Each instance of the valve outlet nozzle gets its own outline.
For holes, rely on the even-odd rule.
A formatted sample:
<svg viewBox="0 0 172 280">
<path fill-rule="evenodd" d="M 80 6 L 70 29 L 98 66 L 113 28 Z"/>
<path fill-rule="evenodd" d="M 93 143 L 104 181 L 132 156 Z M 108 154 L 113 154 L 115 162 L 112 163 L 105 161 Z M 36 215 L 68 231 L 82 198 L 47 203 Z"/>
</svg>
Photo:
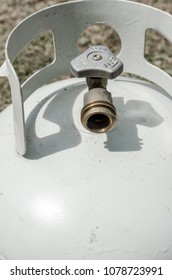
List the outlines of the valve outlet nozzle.
<svg viewBox="0 0 172 280">
<path fill-rule="evenodd" d="M 105 89 L 101 88 L 94 88 L 87 92 L 84 97 L 84 106 L 81 112 L 81 121 L 84 127 L 91 132 L 100 133 L 109 131 L 115 127 L 117 118 L 116 117 L 116 110 L 112 102 L 112 98 L 110 93 Z"/>
</svg>

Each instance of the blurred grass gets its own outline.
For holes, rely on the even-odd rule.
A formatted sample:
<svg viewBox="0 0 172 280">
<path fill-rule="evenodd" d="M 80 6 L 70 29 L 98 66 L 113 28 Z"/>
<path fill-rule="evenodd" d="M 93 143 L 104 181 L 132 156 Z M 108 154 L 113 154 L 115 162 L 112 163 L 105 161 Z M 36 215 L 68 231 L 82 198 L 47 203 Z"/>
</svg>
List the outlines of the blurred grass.
<svg viewBox="0 0 172 280">
<path fill-rule="evenodd" d="M 40 69 L 50 64 L 54 59 L 53 33 L 52 35 L 52 31 L 48 30 L 41 33 L 34 39 L 32 41 L 28 46 L 28 47 L 24 49 L 16 59 L 13 64 L 16 71 L 18 75 L 20 82 L 23 83 L 27 78 Z"/>
<path fill-rule="evenodd" d="M 68 0 L 59 1 L 57 0 L 47 0 L 43 1 L 39 0 L 8 0 L 4 1 L 0 0 L 0 66 L 5 59 L 4 56 L 4 50 L 5 42 L 10 32 L 14 27 L 18 23 L 25 17 L 42 8 L 61 2 L 68 2 Z M 28 47 L 19 55 L 14 64 L 15 69 L 17 72 L 21 82 L 25 81 L 34 72 L 52 62 L 54 55 L 52 35 L 51 32 L 44 32 L 34 39 Z M 172 76 L 172 45 L 156 31 L 149 29 L 146 34 L 145 53 L 146 59 L 151 63 L 164 70 Z M 117 33 L 110 27 L 104 24 L 99 24 L 88 28 L 81 36 L 79 40 L 79 47 L 82 52 L 85 49 L 90 45 L 95 44 L 107 44 L 114 53 L 118 53 L 120 46 L 120 39 Z M 11 101 L 10 90 L 7 79 L 0 79 L 0 111 L 4 109 Z M 151 5 L 172 14 L 172 0 L 133 0 L 133 1 L 146 4 Z"/>
</svg>

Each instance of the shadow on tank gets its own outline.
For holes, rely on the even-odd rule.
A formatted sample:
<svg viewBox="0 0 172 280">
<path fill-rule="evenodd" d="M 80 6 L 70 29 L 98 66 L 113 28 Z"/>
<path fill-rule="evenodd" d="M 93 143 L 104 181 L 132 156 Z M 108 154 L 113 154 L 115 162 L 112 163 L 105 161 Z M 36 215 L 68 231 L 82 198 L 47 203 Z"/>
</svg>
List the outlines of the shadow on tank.
<svg viewBox="0 0 172 280">
<path fill-rule="evenodd" d="M 71 86 L 64 88 L 53 93 L 46 98 L 41 101 L 32 111 L 29 116 L 26 122 L 27 136 L 27 141 L 28 149 L 25 158 L 30 159 L 37 159 L 45 157 L 61 151 L 75 147 L 80 144 L 81 140 L 81 136 L 79 132 L 74 123 L 72 111 L 74 102 L 78 95 L 86 86 L 82 83 L 77 86 L 74 94 L 70 94 L 70 90 Z M 48 121 L 50 124 L 46 123 L 45 135 L 41 137 L 38 134 L 36 126 L 38 118 L 44 121 Z M 55 133 L 47 133 L 48 126 L 52 126 L 50 125 L 54 124 L 54 129 Z M 44 129 L 44 123 L 40 125 L 42 126 L 42 132 Z M 43 111 L 41 116 L 41 110 Z"/>
<path fill-rule="evenodd" d="M 116 128 L 111 131 L 107 133 L 107 141 L 103 144 L 105 144 L 105 148 L 112 152 L 122 152 L 137 151 L 141 150 L 144 143 L 143 139 L 139 138 L 137 125 L 149 127 L 147 128 L 155 127 L 159 125 L 163 122 L 163 118 L 156 112 L 150 103 L 144 101 L 136 100 L 130 100 L 125 103 L 123 98 L 118 97 L 113 99 L 114 104 L 117 109 L 117 124 Z M 150 135 L 151 138 L 151 132 Z"/>
</svg>

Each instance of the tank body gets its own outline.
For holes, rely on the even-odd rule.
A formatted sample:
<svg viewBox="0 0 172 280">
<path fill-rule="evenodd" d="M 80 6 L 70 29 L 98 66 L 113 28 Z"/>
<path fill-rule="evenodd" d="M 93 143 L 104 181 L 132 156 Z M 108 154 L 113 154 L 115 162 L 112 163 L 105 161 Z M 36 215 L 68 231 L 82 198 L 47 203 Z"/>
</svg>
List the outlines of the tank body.
<svg viewBox="0 0 172 280">
<path fill-rule="evenodd" d="M 12 119 L 12 107 L 10 106 L 0 114 L 0 164 L 1 168 L 0 197 L 0 254 L 7 259 L 172 259 L 172 253 L 172 124 L 171 101 L 159 87 L 145 82 L 123 78 L 109 82 L 108 89 L 112 93 L 113 101 L 117 109 L 117 127 L 110 132 L 101 134 L 91 133 L 83 128 L 80 121 L 80 114 L 83 104 L 83 97 L 87 89 L 83 79 L 73 79 L 57 82 L 43 87 L 38 90 L 26 101 L 25 106 L 28 151 L 25 157 L 17 155 L 14 148 L 14 137 Z"/>
</svg>

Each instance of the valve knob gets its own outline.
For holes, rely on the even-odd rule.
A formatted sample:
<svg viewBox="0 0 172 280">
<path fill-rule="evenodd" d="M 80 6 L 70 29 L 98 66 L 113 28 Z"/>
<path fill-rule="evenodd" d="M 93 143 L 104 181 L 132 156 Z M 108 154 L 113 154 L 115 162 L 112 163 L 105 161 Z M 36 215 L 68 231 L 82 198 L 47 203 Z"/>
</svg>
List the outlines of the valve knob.
<svg viewBox="0 0 172 280">
<path fill-rule="evenodd" d="M 87 49 L 87 50 L 71 61 L 71 72 L 76 76 L 80 78 L 81 77 L 95 77 L 102 78 L 111 79 L 115 78 L 120 75 L 123 70 L 123 65 L 121 61 L 115 56 L 113 54 L 109 49 L 108 47 L 104 46 L 92 46 Z"/>
</svg>

